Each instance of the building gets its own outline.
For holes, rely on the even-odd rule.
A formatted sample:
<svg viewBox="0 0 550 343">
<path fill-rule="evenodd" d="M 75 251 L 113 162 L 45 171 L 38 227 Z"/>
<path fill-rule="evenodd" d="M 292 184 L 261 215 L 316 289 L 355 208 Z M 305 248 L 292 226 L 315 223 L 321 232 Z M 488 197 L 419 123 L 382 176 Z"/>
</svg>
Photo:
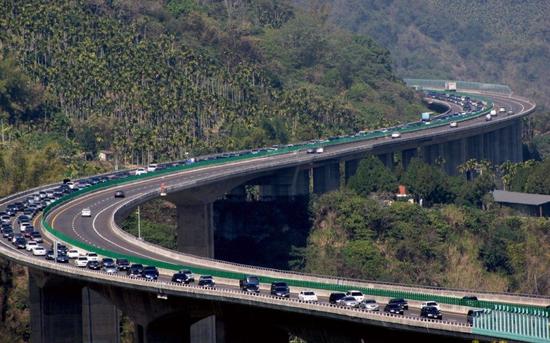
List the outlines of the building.
<svg viewBox="0 0 550 343">
<path fill-rule="evenodd" d="M 494 190 L 493 195 L 494 201 L 502 206 L 506 206 L 514 209 L 526 215 L 532 216 L 549 217 L 550 215 L 550 195 L 535 194 L 529 193 L 513 192 L 498 190 Z"/>
</svg>

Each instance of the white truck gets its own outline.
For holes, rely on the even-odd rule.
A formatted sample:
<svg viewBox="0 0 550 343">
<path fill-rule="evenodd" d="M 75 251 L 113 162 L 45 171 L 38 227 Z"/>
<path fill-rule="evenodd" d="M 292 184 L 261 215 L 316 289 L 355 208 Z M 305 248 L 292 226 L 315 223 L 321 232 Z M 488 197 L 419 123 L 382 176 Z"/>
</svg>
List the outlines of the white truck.
<svg viewBox="0 0 550 343">
<path fill-rule="evenodd" d="M 456 92 L 457 90 L 457 83 L 455 82 L 445 82 L 445 90 L 448 91 Z"/>
</svg>

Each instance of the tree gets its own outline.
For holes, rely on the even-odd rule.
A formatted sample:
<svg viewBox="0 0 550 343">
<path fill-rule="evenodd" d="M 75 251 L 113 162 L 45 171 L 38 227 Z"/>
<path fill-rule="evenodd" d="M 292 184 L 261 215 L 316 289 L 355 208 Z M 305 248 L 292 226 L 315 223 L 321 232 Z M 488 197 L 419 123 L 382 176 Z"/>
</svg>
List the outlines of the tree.
<svg viewBox="0 0 550 343">
<path fill-rule="evenodd" d="M 370 193 L 383 191 L 388 192 L 392 192 L 396 190 L 397 186 L 397 180 L 391 171 L 387 169 L 377 157 L 371 155 L 360 161 L 356 174 L 349 179 L 349 187 L 361 195 L 366 196 Z"/>
<path fill-rule="evenodd" d="M 345 268 L 344 274 L 353 277 L 371 279 L 378 279 L 383 274 L 385 267 L 385 260 L 372 240 L 356 240 L 348 243 L 343 249 L 344 268 Z"/>
<path fill-rule="evenodd" d="M 452 202 L 457 195 L 451 192 L 451 186 L 448 180 L 448 176 L 441 169 L 429 165 L 417 158 L 413 158 L 410 163 L 402 178 L 402 181 L 416 197 L 429 205 L 433 203 L 447 203 Z"/>
</svg>

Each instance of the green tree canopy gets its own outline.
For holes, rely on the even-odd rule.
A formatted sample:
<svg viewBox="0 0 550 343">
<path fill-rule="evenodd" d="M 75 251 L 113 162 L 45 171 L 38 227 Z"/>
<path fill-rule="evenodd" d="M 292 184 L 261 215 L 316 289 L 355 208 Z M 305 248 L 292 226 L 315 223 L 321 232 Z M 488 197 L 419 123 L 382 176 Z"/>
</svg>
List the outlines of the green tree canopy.
<svg viewBox="0 0 550 343">
<path fill-rule="evenodd" d="M 360 161 L 356 174 L 349 179 L 349 187 L 358 193 L 364 196 L 368 195 L 369 193 L 382 191 L 391 192 L 395 191 L 397 187 L 397 180 L 394 174 L 384 166 L 382 162 L 376 157 L 371 155 Z"/>
</svg>

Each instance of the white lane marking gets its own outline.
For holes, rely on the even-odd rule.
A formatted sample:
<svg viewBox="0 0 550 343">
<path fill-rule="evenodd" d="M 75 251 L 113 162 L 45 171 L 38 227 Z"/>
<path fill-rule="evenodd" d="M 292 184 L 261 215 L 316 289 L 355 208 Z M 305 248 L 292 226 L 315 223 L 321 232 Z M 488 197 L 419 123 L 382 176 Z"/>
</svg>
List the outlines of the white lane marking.
<svg viewBox="0 0 550 343">
<path fill-rule="evenodd" d="M 94 217 L 92 223 L 92 227 L 95 233 L 105 241 L 119 248 L 134 254 L 139 255 L 146 258 L 151 259 L 151 257 L 147 255 L 134 251 L 118 244 L 108 239 L 97 230 L 96 225 L 96 221 L 100 214 L 116 205 L 117 205 L 121 202 L 116 202 L 106 207 L 98 212 Z M 143 194 L 144 193 L 141 193 L 137 195 L 133 198 L 137 198 Z M 107 250 L 106 248 L 103 249 Z"/>
</svg>

